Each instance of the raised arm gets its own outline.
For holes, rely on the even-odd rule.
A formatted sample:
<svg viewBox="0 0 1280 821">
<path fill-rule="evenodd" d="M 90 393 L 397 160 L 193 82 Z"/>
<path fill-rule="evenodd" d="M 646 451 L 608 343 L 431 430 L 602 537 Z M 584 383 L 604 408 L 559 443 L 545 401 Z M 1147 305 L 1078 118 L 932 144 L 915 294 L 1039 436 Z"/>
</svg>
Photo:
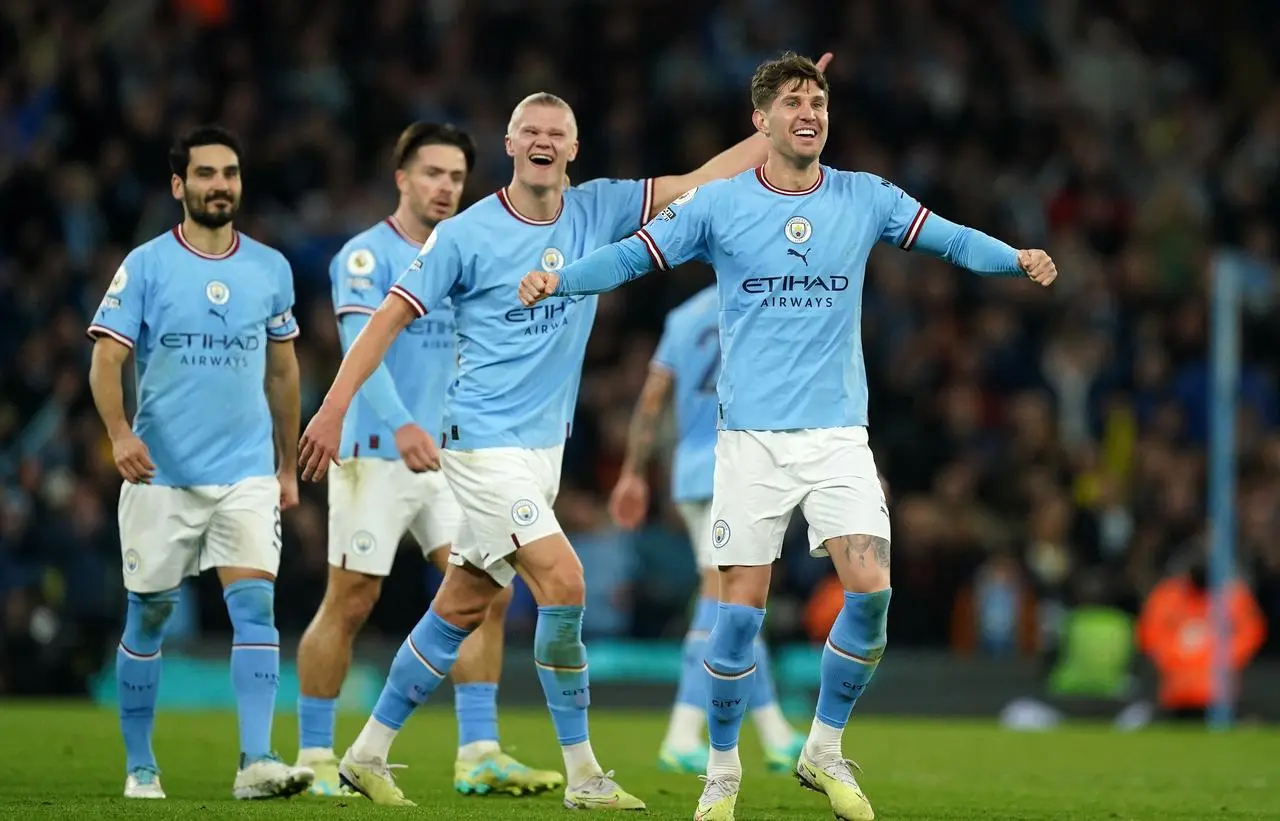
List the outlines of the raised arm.
<svg viewBox="0 0 1280 821">
<path fill-rule="evenodd" d="M 1052 259 L 1042 250 L 1018 250 L 978 230 L 952 222 L 936 214 L 888 181 L 881 180 L 875 189 L 885 221 L 881 239 L 895 244 L 902 249 L 931 255 L 984 276 L 1026 276 L 1042 286 L 1048 286 L 1056 279 L 1057 271 Z"/>
<path fill-rule="evenodd" d="M 658 177 L 654 179 L 652 213 L 644 215 L 646 219 L 659 213 L 684 192 L 712 181 L 731 177 L 765 163 L 768 150 L 768 140 L 762 133 L 756 133 L 714 156 L 697 169 L 685 174 Z M 831 52 L 823 54 L 816 63 L 818 69 L 823 72 L 834 56 Z"/>
</svg>

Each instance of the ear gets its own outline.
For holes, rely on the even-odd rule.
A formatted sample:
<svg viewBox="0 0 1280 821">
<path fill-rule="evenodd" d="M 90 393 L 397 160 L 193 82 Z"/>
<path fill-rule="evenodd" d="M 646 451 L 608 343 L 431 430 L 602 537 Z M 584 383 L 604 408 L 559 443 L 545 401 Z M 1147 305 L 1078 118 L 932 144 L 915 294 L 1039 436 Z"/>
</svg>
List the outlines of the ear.
<svg viewBox="0 0 1280 821">
<path fill-rule="evenodd" d="M 508 135 L 504 137 L 504 143 L 507 156 L 514 158 L 516 154 L 511 137 Z"/>
<path fill-rule="evenodd" d="M 408 184 L 408 175 L 404 168 L 397 168 L 394 173 L 394 178 L 397 189 L 402 195 L 407 192 Z"/>
<path fill-rule="evenodd" d="M 769 136 L 768 122 L 765 113 L 757 109 L 752 112 L 752 121 L 757 131 L 767 137 Z"/>
<path fill-rule="evenodd" d="M 579 149 L 579 143 L 576 139 L 569 148 L 568 155 L 568 161 L 572 162 L 576 159 Z"/>
<path fill-rule="evenodd" d="M 174 199 L 180 201 L 184 200 L 184 184 L 182 178 L 175 174 L 171 174 L 171 192 Z"/>
</svg>

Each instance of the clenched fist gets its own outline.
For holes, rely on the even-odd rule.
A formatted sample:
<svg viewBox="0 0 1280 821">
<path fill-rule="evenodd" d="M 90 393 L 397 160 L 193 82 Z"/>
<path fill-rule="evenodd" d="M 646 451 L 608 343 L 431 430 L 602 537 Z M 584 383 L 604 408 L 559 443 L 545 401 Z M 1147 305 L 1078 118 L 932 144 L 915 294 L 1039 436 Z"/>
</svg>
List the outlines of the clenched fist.
<svg viewBox="0 0 1280 821">
<path fill-rule="evenodd" d="M 559 278 L 558 274 L 542 271 L 530 271 L 522 280 L 519 286 L 519 298 L 524 306 L 530 307 L 554 294 L 559 284 Z"/>
<path fill-rule="evenodd" d="M 1017 260 L 1020 267 L 1033 282 L 1046 287 L 1052 284 L 1057 276 L 1056 265 L 1045 251 L 1037 249 L 1025 250 L 1017 251 Z"/>
</svg>

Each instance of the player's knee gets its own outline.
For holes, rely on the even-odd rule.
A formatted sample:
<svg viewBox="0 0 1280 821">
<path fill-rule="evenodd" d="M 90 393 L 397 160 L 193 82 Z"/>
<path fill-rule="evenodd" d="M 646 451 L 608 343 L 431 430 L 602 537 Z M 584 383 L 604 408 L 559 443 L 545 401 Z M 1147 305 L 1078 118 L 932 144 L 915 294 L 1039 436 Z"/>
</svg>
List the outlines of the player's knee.
<svg viewBox="0 0 1280 821">
<path fill-rule="evenodd" d="M 718 610 L 716 623 L 709 639 L 707 651 L 707 662 L 714 668 L 727 671 L 744 669 L 750 666 L 754 658 L 754 641 L 758 634 L 765 615 L 764 609 L 742 605 L 721 603 Z"/>
<path fill-rule="evenodd" d="M 768 596 L 771 577 L 771 568 L 768 564 L 761 566 L 727 566 L 718 571 L 717 599 L 722 602 L 756 608 L 765 608 Z"/>
<path fill-rule="evenodd" d="M 237 641 L 264 641 L 268 632 L 274 634 L 274 583 L 264 579 L 244 579 L 228 584 L 224 590 L 224 599 Z"/>
<path fill-rule="evenodd" d="M 133 643 L 158 646 L 162 638 L 166 626 L 180 598 L 179 590 L 176 589 L 153 593 L 128 593 L 129 606 L 126 621 L 126 639 L 133 639 Z M 140 652 L 151 652 L 153 651 L 130 647 Z"/>
<path fill-rule="evenodd" d="M 437 595 L 431 606 L 439 618 L 454 626 L 468 631 L 473 630 L 483 622 L 493 600 L 492 594 L 481 594 L 475 591 L 467 591 L 446 585 Z"/>
<path fill-rule="evenodd" d="M 566 606 L 581 606 L 585 604 L 585 579 L 580 562 L 561 562 L 539 575 L 538 584 L 543 597 L 538 604 Z"/>
<path fill-rule="evenodd" d="M 359 631 L 368 618 L 380 596 L 381 582 L 379 578 L 353 574 L 354 578 L 331 579 L 322 609 L 325 613 L 328 621 L 346 634 L 351 635 Z"/>
<path fill-rule="evenodd" d="M 886 589 L 867 593 L 846 592 L 842 608 L 831 631 L 831 641 L 845 651 L 862 659 L 878 662 L 887 647 L 887 617 L 892 590 Z"/>
</svg>

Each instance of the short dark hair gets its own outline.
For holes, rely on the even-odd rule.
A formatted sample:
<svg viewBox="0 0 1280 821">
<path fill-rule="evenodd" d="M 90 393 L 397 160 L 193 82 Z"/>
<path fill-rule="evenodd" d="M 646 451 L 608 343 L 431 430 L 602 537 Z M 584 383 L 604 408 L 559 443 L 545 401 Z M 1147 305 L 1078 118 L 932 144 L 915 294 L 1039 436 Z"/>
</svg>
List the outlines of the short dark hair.
<svg viewBox="0 0 1280 821">
<path fill-rule="evenodd" d="M 815 83 L 825 94 L 829 94 L 829 85 L 825 76 L 810 59 L 789 51 L 777 58 L 763 63 L 756 69 L 751 82 L 751 99 L 754 109 L 767 110 L 777 96 L 789 85 L 788 90 L 798 90 L 807 80 Z"/>
<path fill-rule="evenodd" d="M 419 121 L 408 126 L 399 136 L 393 154 L 393 162 L 397 170 L 405 168 L 415 156 L 419 148 L 430 145 L 445 145 L 457 147 L 463 153 L 467 172 L 471 173 L 475 164 L 476 150 L 474 142 L 470 135 L 450 124 Z"/>
<path fill-rule="evenodd" d="M 203 125 L 195 128 L 178 138 L 171 147 L 168 156 L 169 166 L 173 174 L 185 179 L 190 159 L 190 153 L 193 148 L 210 145 L 222 145 L 232 149 L 239 162 L 243 156 L 239 139 L 229 130 L 218 125 Z"/>
</svg>

